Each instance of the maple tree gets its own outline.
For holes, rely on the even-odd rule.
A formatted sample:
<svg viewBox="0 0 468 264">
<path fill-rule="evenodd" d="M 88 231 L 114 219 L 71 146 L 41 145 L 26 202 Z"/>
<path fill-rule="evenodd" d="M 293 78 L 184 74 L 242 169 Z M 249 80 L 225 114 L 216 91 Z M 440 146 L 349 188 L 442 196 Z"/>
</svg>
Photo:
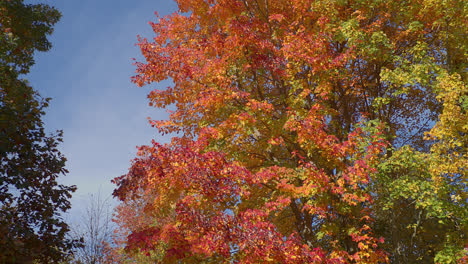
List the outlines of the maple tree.
<svg viewBox="0 0 468 264">
<path fill-rule="evenodd" d="M 52 33 L 53 27 L 61 15 L 55 8 L 42 4 L 26 4 L 21 0 L 0 1 L 0 263 L 26 263 L 31 260 L 40 263 L 56 263 L 66 257 L 77 242 L 66 237 L 69 228 L 60 214 L 70 208 L 71 193 L 76 190 L 76 186 L 65 186 L 57 183 L 57 177 L 67 172 L 65 168 L 65 159 L 56 148 L 62 139 L 62 131 L 52 135 L 46 135 L 41 119 L 50 99 L 44 99 L 22 78 L 34 63 L 34 51 L 47 51 L 52 46 L 46 37 Z"/>
<path fill-rule="evenodd" d="M 146 256 L 148 261 L 192 263 L 406 263 L 423 262 L 452 263 L 466 259 L 467 229 L 467 129 L 467 4 L 460 0 L 435 1 L 323 0 L 179 0 L 179 11 L 151 24 L 156 35 L 153 40 L 139 38 L 139 46 L 147 62 L 137 62 L 137 73 L 133 80 L 139 87 L 170 78 L 174 85 L 162 90 L 152 90 L 148 96 L 151 106 L 171 109 L 169 120 L 152 120 L 151 124 L 164 134 L 179 133 L 169 144 L 154 143 L 141 147 L 128 173 L 113 180 L 117 185 L 114 195 L 122 200 L 116 220 L 121 227 L 125 249 L 118 249 L 126 258 Z"/>
</svg>

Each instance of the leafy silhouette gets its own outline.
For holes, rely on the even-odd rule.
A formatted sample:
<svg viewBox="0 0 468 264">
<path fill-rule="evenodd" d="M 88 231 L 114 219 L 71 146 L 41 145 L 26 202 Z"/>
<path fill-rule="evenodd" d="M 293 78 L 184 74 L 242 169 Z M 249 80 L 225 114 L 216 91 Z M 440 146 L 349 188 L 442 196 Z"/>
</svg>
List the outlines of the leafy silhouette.
<svg viewBox="0 0 468 264">
<path fill-rule="evenodd" d="M 69 229 L 60 214 L 70 208 L 69 200 L 76 187 L 58 184 L 57 177 L 67 172 L 65 168 L 65 159 L 56 148 L 62 140 L 62 132 L 58 131 L 52 135 L 46 135 L 41 119 L 50 99 L 44 99 L 21 77 L 29 72 L 30 67 L 34 64 L 33 56 L 35 51 L 47 51 L 52 46 L 46 37 L 52 33 L 52 26 L 57 22 L 61 15 L 55 8 L 42 4 L 26 4 L 19 0 L 0 1 L 0 207 L 0 263 L 22 263 L 34 260 L 43 263 L 55 263 L 65 258 L 78 242 L 65 238 Z"/>
</svg>

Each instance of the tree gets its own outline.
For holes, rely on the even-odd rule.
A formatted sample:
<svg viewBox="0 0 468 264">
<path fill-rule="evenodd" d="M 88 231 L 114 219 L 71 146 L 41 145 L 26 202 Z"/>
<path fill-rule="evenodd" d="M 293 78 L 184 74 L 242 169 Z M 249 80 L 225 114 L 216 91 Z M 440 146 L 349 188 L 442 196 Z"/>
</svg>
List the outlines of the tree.
<svg viewBox="0 0 468 264">
<path fill-rule="evenodd" d="M 99 264 L 104 263 L 105 259 L 107 245 L 112 242 L 113 231 L 112 224 L 112 208 L 110 198 L 103 198 L 100 191 L 96 194 L 91 194 L 86 205 L 85 211 L 80 222 L 73 228 L 72 233 L 76 240 L 83 239 L 83 247 L 77 249 L 74 255 L 74 263 Z"/>
<path fill-rule="evenodd" d="M 180 133 L 169 144 L 142 146 L 127 175 L 114 179 L 117 186 L 114 195 L 121 199 L 123 211 L 139 213 L 117 215 L 123 229 L 128 230 L 126 253 L 146 253 L 156 261 L 191 263 L 379 263 L 383 262 L 402 263 L 426 262 L 452 263 L 466 256 L 467 230 L 467 113 L 466 109 L 467 3 L 457 0 L 440 1 L 424 0 L 397 1 L 359 0 L 337 1 L 259 0 L 215 1 L 177 1 L 180 11 L 151 24 L 156 35 L 152 41 L 140 38 L 138 43 L 147 62 L 137 62 L 137 75 L 132 79 L 139 87 L 171 78 L 173 86 L 149 93 L 150 105 L 172 109 L 169 120 L 151 121 L 161 133 Z"/>
<path fill-rule="evenodd" d="M 148 222 L 154 221 L 154 219 L 144 213 L 143 207 L 149 201 L 144 198 L 152 199 L 150 195 L 145 195 L 142 193 L 143 196 L 138 199 L 132 200 L 127 200 L 126 202 L 119 205 L 115 208 L 114 220 L 118 227 L 114 229 L 113 239 L 112 243 L 107 244 L 104 263 L 133 263 L 150 264 L 161 259 L 163 250 L 153 250 L 153 252 L 147 252 L 143 253 L 139 252 L 129 252 L 125 250 L 125 246 L 128 235 L 134 230 L 144 228 Z"/>
<path fill-rule="evenodd" d="M 57 149 L 58 143 L 62 141 L 62 132 L 59 131 L 53 135 L 46 135 L 41 119 L 50 99 L 44 99 L 21 77 L 29 72 L 30 67 L 34 64 L 33 56 L 35 51 L 47 51 L 52 46 L 46 37 L 52 33 L 52 27 L 61 16 L 57 9 L 43 4 L 24 4 L 22 0 L 8 0 L 0 2 L 0 198 L 0 263 L 21 263 L 26 259 L 38 261 L 42 263 L 54 263 L 64 258 L 77 242 L 65 238 L 69 228 L 60 215 L 70 208 L 71 193 L 76 190 L 76 186 L 65 186 L 57 183 L 57 177 L 67 172 L 65 168 L 65 159 Z"/>
</svg>

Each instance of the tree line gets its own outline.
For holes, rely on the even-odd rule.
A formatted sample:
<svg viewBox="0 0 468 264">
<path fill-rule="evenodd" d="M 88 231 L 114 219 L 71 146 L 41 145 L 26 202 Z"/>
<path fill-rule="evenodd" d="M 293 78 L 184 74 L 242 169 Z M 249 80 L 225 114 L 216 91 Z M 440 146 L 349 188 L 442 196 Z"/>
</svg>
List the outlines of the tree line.
<svg viewBox="0 0 468 264">
<path fill-rule="evenodd" d="M 420 0 L 398 1 L 362 0 L 177 0 L 179 11 L 153 22 L 154 39 L 139 38 L 138 43 L 145 61 L 136 63 L 137 73 L 131 80 L 139 87 L 169 79 L 174 85 L 165 89 L 151 91 L 148 96 L 150 106 L 172 109 L 168 120 L 150 120 L 160 133 L 173 135 L 171 143 L 161 144 L 155 141 L 141 147 L 127 174 L 114 178 L 115 188 L 113 196 L 121 201 L 114 209 L 115 228 L 98 223 L 110 223 L 101 199 L 84 221 L 92 231 L 70 238 L 67 225 L 55 212 L 68 210 L 70 194 L 77 188 L 55 184 L 56 176 L 66 173 L 64 159 L 56 149 L 62 133 L 46 137 L 40 120 L 47 103 L 19 76 L 28 72 L 35 50 L 44 51 L 51 48 L 47 38 L 61 13 L 47 5 L 26 5 L 20 0 L 6 0 L 0 4 L 0 96 L 0 150 L 2 166 L 0 173 L 1 232 L 6 234 L 0 242 L 0 262 L 18 263 L 18 257 L 26 256 L 40 263 L 71 261 L 86 263 L 466 263 L 468 259 L 468 170 L 467 3 L 461 0 Z M 30 186 L 42 192 L 41 198 L 28 191 Z M 33 217 L 25 218 L 26 209 Z"/>
</svg>

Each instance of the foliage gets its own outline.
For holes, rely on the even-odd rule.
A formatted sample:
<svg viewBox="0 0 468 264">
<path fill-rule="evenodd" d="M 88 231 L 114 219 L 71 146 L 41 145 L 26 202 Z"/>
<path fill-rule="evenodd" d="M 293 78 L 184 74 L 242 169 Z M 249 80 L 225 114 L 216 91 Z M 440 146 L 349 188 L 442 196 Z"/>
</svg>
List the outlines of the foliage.
<svg viewBox="0 0 468 264">
<path fill-rule="evenodd" d="M 467 234 L 467 88 L 467 3 L 460 0 L 435 1 L 431 0 L 393 1 L 367 0 L 264 0 L 186 0 L 177 1 L 180 11 L 151 24 L 156 35 L 152 41 L 140 37 L 139 46 L 147 62 L 137 62 L 137 75 L 132 79 L 139 87 L 171 78 L 173 85 L 163 90 L 152 90 L 148 96 L 151 105 L 171 109 L 169 119 L 150 121 L 162 133 L 180 133 L 169 144 L 142 146 L 127 175 L 114 179 L 118 187 L 114 193 L 122 202 L 117 219 L 125 236 L 125 255 L 145 254 L 163 263 L 373 263 L 455 262 L 466 254 Z"/>
<path fill-rule="evenodd" d="M 32 5 L 24 4 L 22 0 L 8 0 L 0 2 L 0 197 L 0 263 L 22 263 L 26 259 L 38 261 L 42 263 L 52 263 L 63 259 L 77 242 L 65 239 L 69 228 L 59 214 L 70 208 L 69 198 L 76 187 L 57 184 L 57 177 L 67 172 L 64 167 L 65 159 L 56 148 L 62 139 L 62 132 L 58 131 L 55 135 L 46 135 L 41 119 L 50 99 L 42 99 L 36 91 L 21 76 L 29 72 L 30 67 L 34 64 L 34 51 L 48 51 L 51 46 L 46 36 L 52 33 L 52 27 L 60 17 L 60 13 L 52 7 L 41 4 Z"/>
<path fill-rule="evenodd" d="M 142 207 L 145 203 L 145 199 L 141 196 L 140 199 L 133 200 L 129 200 L 124 204 L 118 205 L 115 209 L 115 217 L 114 219 L 119 228 L 114 231 L 114 239 L 112 244 L 108 244 L 105 253 L 105 263 L 136 263 L 149 264 L 157 262 L 161 260 L 161 254 L 157 251 L 141 253 L 137 252 L 127 252 L 125 249 L 126 240 L 131 231 L 130 229 L 136 229 L 143 228 L 149 222 L 155 220 L 142 213 L 143 209 Z M 146 198 L 151 198 L 147 194 Z"/>
</svg>

